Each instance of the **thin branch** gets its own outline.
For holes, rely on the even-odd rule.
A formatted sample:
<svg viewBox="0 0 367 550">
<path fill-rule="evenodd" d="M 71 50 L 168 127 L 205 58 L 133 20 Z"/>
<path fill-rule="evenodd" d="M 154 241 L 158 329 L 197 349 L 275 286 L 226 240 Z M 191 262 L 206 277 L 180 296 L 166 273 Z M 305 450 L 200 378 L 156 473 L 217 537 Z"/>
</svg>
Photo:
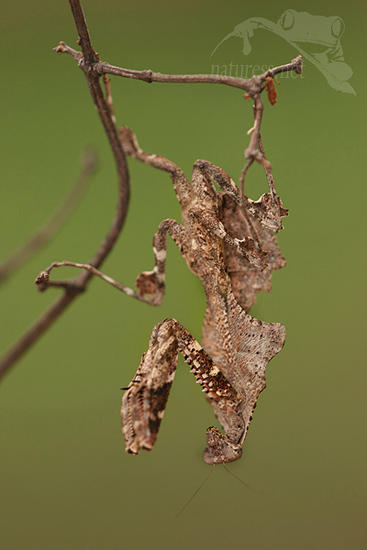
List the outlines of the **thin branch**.
<svg viewBox="0 0 367 550">
<path fill-rule="evenodd" d="M 120 142 L 110 108 L 106 101 L 97 75 L 93 74 L 91 67 L 97 59 L 91 43 L 85 18 L 79 0 L 69 0 L 78 32 L 83 57 L 79 63 L 80 68 L 84 71 L 90 91 L 111 147 L 116 165 L 119 185 L 118 190 L 118 200 L 114 218 L 111 226 L 105 238 L 94 255 L 90 263 L 95 267 L 99 267 L 112 249 L 122 229 L 127 212 L 129 197 L 129 177 L 125 155 Z M 27 331 L 5 356 L 0 363 L 0 379 L 4 376 L 14 364 L 37 340 L 86 287 L 88 282 L 93 275 L 85 270 L 74 282 L 65 289 L 63 295 L 54 302 L 51 306 Z"/>
<path fill-rule="evenodd" d="M 0 364 L 0 376 L 1 380 L 8 371 L 13 367 L 15 363 L 38 339 L 53 323 L 73 300 L 76 295 L 69 291 L 62 294 L 40 318 L 28 329 L 26 331 L 16 343 L 7 353 L 3 358 Z"/>
<path fill-rule="evenodd" d="M 96 172 L 96 156 L 91 150 L 87 150 L 83 153 L 81 171 L 73 187 L 64 202 L 47 222 L 24 244 L 19 248 L 6 260 L 0 266 L 0 284 L 2 284 L 8 277 L 54 237 L 72 213 L 84 194 L 90 181 L 91 177 Z"/>
<path fill-rule="evenodd" d="M 284 72 L 294 71 L 298 74 L 302 74 L 302 56 L 298 56 L 289 63 L 266 71 L 262 74 L 248 79 L 219 75 L 209 74 L 177 75 L 157 73 L 149 69 L 140 71 L 115 66 L 105 62 L 100 61 L 93 64 L 92 70 L 95 75 L 100 76 L 107 74 L 140 80 L 149 83 L 157 82 L 166 83 L 205 83 L 224 84 L 244 90 L 252 97 L 262 92 L 264 82 L 266 77 L 271 77 Z M 59 53 L 67 53 L 75 58 L 80 63 L 83 57 L 81 53 L 68 46 L 65 42 L 61 41 L 58 46 L 53 49 Z"/>
<path fill-rule="evenodd" d="M 262 164 L 263 164 L 265 169 L 270 167 L 270 163 L 266 160 L 258 149 L 257 149 L 264 107 L 261 97 L 259 95 L 254 98 L 254 124 L 248 133 L 251 133 L 251 136 L 249 145 L 245 151 L 245 159 L 253 159 Z"/>
<path fill-rule="evenodd" d="M 208 74 L 178 75 L 156 73 L 151 70 L 146 70 L 140 71 L 114 66 L 99 60 L 90 66 L 90 70 L 96 75 L 105 77 L 107 74 L 140 80 L 149 83 L 155 82 L 168 83 L 205 83 L 224 84 L 238 88 L 246 91 L 246 99 L 252 98 L 254 101 L 254 109 L 255 119 L 254 126 L 248 133 L 252 133 L 249 145 L 245 151 L 245 158 L 250 160 L 242 171 L 240 181 L 240 186 L 243 190 L 245 176 L 248 169 L 254 160 L 263 165 L 266 171 L 271 170 L 271 164 L 258 149 L 258 143 L 262 118 L 262 114 L 264 107 L 260 95 L 265 88 L 267 80 L 272 79 L 278 74 L 293 71 L 297 74 L 302 74 L 302 56 L 298 56 L 289 63 L 270 69 L 259 75 L 254 75 L 251 79 L 246 79 L 228 76 Z M 66 53 L 72 56 L 77 60 L 79 65 L 83 66 L 83 55 L 79 52 L 70 47 L 64 42 L 61 41 L 54 49 L 58 53 Z"/>
<path fill-rule="evenodd" d="M 260 97 L 255 99 L 253 108 L 254 112 L 254 126 L 246 133 L 251 135 L 250 143 L 244 153 L 245 158 L 249 159 L 241 172 L 240 181 L 240 188 L 243 196 L 244 194 L 244 190 L 245 178 L 248 170 L 254 161 L 255 159 L 264 166 L 265 171 L 270 191 L 273 201 L 275 201 L 276 193 L 275 185 L 270 162 L 267 160 L 261 137 L 260 130 L 263 110 L 264 108 L 263 103 Z"/>
<path fill-rule="evenodd" d="M 150 83 L 156 82 L 169 83 L 203 83 L 224 84 L 244 90 L 252 97 L 261 92 L 266 77 L 273 76 L 280 73 L 294 71 L 300 75 L 302 71 L 302 56 L 299 56 L 287 64 L 271 69 L 260 75 L 247 79 L 221 75 L 205 74 L 183 75 L 177 75 L 157 73 L 150 70 L 139 71 L 117 67 L 105 62 L 96 63 L 93 68 L 97 75 L 107 74 L 140 80 Z"/>
<path fill-rule="evenodd" d="M 96 61 L 95 52 L 91 43 L 89 32 L 87 27 L 86 20 L 80 0 L 69 0 L 70 5 L 79 37 L 79 43 L 82 49 L 85 64 L 89 65 Z"/>
</svg>

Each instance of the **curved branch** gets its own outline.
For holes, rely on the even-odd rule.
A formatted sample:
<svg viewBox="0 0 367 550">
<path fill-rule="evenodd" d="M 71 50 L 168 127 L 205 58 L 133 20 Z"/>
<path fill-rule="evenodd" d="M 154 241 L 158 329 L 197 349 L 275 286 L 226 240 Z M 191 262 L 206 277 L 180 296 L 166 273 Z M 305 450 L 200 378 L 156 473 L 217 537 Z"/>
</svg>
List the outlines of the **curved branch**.
<svg viewBox="0 0 367 550">
<path fill-rule="evenodd" d="M 89 65 L 96 61 L 96 56 L 90 38 L 83 9 L 80 0 L 69 0 L 70 5 L 79 37 L 79 43 L 82 49 L 83 54 L 84 58 L 86 64 Z"/>
<path fill-rule="evenodd" d="M 118 200 L 114 218 L 108 233 L 89 263 L 96 267 L 100 266 L 113 247 L 122 229 L 127 212 L 129 197 L 129 177 L 125 155 L 119 139 L 111 109 L 105 98 L 97 75 L 93 74 L 91 67 L 98 59 L 92 47 L 86 22 L 79 0 L 69 0 L 78 32 L 84 58 L 80 60 L 79 65 L 84 72 L 93 101 L 96 107 L 112 150 L 118 174 Z M 65 287 L 63 295 L 57 299 L 45 313 L 35 322 L 7 353 L 0 363 L 0 379 L 6 374 L 20 356 L 25 353 L 73 301 L 80 293 L 84 291 L 90 278 L 93 277 L 92 273 L 84 271 L 73 283 Z"/>
</svg>

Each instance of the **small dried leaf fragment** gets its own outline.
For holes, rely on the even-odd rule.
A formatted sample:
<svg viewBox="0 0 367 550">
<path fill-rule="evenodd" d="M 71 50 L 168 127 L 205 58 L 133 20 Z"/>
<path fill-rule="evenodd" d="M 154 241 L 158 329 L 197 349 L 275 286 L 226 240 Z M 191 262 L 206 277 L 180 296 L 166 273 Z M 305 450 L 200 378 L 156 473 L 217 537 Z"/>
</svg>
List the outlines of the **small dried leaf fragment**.
<svg viewBox="0 0 367 550">
<path fill-rule="evenodd" d="M 265 80 L 265 84 L 267 91 L 269 101 L 273 106 L 277 101 L 277 92 L 275 86 L 274 81 L 272 77 L 266 77 Z"/>
</svg>

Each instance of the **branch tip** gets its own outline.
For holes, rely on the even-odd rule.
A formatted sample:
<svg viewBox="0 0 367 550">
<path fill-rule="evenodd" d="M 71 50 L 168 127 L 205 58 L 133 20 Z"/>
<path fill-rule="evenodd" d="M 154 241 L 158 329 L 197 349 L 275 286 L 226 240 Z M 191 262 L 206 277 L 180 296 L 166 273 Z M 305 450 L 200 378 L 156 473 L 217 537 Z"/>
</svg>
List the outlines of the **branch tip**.
<svg viewBox="0 0 367 550">
<path fill-rule="evenodd" d="M 36 285 L 42 285 L 48 283 L 50 278 L 49 274 L 47 271 L 43 271 L 36 277 L 35 281 L 34 281 Z"/>
</svg>

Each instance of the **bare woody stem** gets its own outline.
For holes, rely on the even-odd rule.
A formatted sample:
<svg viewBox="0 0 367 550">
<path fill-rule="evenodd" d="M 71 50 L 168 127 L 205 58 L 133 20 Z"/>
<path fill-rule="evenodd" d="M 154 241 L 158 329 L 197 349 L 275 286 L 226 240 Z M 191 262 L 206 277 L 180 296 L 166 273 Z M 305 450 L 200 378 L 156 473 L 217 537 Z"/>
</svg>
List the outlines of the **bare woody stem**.
<svg viewBox="0 0 367 550">
<path fill-rule="evenodd" d="M 298 55 L 291 63 L 268 70 L 264 73 L 258 76 L 254 76 L 250 79 L 246 79 L 228 76 L 209 74 L 177 75 L 173 75 L 157 73 L 150 70 L 145 70 L 141 71 L 126 69 L 114 66 L 104 62 L 101 62 L 94 65 L 94 69 L 98 75 L 108 74 L 140 80 L 150 83 L 156 82 L 169 83 L 204 83 L 223 84 L 244 90 L 252 97 L 262 91 L 263 83 L 266 77 L 271 77 L 284 72 L 294 71 L 299 75 L 302 71 L 302 57 Z"/>
<path fill-rule="evenodd" d="M 257 148 L 264 106 L 262 101 L 260 95 L 265 88 L 265 81 L 269 78 L 273 78 L 278 74 L 293 71 L 297 74 L 302 74 L 302 56 L 298 56 L 289 63 L 270 69 L 259 75 L 256 75 L 249 79 L 218 75 L 209 74 L 177 75 L 156 73 L 151 70 L 146 70 L 140 71 L 114 66 L 106 62 L 98 61 L 90 65 L 90 69 L 96 76 L 104 76 L 107 74 L 140 80 L 149 83 L 155 82 L 168 83 L 206 83 L 223 84 L 245 90 L 249 97 L 254 100 L 255 123 L 252 129 L 252 134 L 249 145 L 245 151 L 245 156 L 249 161 L 242 171 L 240 183 L 243 190 L 245 174 L 254 160 L 255 160 L 264 166 L 265 170 L 270 170 L 270 164 Z M 84 61 L 83 54 L 70 47 L 64 42 L 60 42 L 58 46 L 53 49 L 58 53 L 66 53 L 72 56 L 77 60 L 79 65 L 83 67 Z"/>
<path fill-rule="evenodd" d="M 239 88 L 246 91 L 252 98 L 263 90 L 263 84 L 266 77 L 273 77 L 280 73 L 293 71 L 298 74 L 302 74 L 302 56 L 298 56 L 289 63 L 266 71 L 262 74 L 248 79 L 212 74 L 175 75 L 158 73 L 148 69 L 140 71 L 115 66 L 105 62 L 100 61 L 93 64 L 92 69 L 94 75 L 99 76 L 107 74 L 140 80 L 149 83 L 157 82 L 166 83 L 204 83 L 223 84 Z M 81 63 L 83 59 L 83 55 L 61 41 L 54 50 L 60 53 L 67 53 L 72 56 Z"/>
<path fill-rule="evenodd" d="M 249 168 L 255 160 L 264 166 L 265 171 L 268 182 L 271 195 L 275 206 L 276 191 L 270 162 L 267 160 L 261 137 L 260 130 L 264 106 L 261 97 L 259 96 L 255 98 L 253 107 L 254 113 L 254 125 L 248 132 L 251 136 L 250 143 L 244 154 L 246 159 L 249 159 L 247 163 L 242 170 L 240 178 L 240 186 L 243 196 L 244 192 L 245 177 Z"/>
<path fill-rule="evenodd" d="M 93 101 L 96 107 L 112 150 L 117 170 L 118 180 L 118 200 L 114 218 L 111 226 L 105 238 L 89 263 L 96 267 L 100 266 L 113 247 L 122 229 L 127 212 L 129 197 L 129 178 L 126 160 L 117 132 L 111 107 L 106 101 L 99 80 L 99 76 L 94 74 L 92 67 L 98 59 L 92 46 L 84 14 L 79 0 L 69 0 L 79 36 L 83 60 L 79 65 L 84 72 Z M 84 291 L 90 278 L 93 277 L 92 273 L 85 271 L 66 287 L 62 296 L 58 298 L 44 314 L 32 325 L 7 353 L 0 363 L 0 378 L 2 378 L 14 364 L 36 341 L 52 324 L 80 293 Z"/>
<path fill-rule="evenodd" d="M 245 151 L 245 158 L 255 160 L 264 165 L 265 169 L 270 167 L 270 163 L 265 159 L 261 153 L 257 148 L 260 132 L 262 118 L 264 107 L 261 97 L 258 94 L 254 99 L 254 125 L 248 133 L 251 133 L 251 136 L 249 145 Z"/>
<path fill-rule="evenodd" d="M 89 65 L 96 61 L 96 57 L 94 49 L 91 42 L 82 6 L 80 0 L 69 0 L 70 5 L 79 37 L 79 42 L 82 49 L 85 64 Z"/>
</svg>

